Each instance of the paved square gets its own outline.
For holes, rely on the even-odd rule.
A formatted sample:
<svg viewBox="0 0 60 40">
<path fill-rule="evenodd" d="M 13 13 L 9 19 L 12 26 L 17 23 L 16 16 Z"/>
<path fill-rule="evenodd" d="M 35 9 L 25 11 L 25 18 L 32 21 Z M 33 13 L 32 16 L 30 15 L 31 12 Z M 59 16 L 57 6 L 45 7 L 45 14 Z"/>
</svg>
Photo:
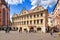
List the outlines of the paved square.
<svg viewBox="0 0 60 40">
<path fill-rule="evenodd" d="M 55 34 L 52 36 L 48 33 L 38 33 L 40 32 L 36 33 L 28 33 L 22 32 L 24 33 L 20 33 L 17 31 L 12 31 L 9 33 L 5 33 L 4 31 L 0 31 L 0 40 L 60 40 L 60 39 L 59 35 Z"/>
</svg>

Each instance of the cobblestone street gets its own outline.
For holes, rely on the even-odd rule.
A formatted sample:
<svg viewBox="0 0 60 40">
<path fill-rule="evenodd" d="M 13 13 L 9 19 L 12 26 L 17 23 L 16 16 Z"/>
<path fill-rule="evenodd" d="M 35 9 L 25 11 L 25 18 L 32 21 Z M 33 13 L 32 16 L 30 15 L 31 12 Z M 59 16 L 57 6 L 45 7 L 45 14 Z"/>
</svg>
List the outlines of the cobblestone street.
<svg viewBox="0 0 60 40">
<path fill-rule="evenodd" d="M 9 33 L 5 33 L 4 31 L 0 31 L 0 40 L 60 40 L 60 39 L 59 35 L 55 34 L 52 36 L 48 33 L 49 34 L 45 33 L 38 33 L 40 32 L 36 33 L 27 33 L 23 32 L 25 33 L 20 33 L 17 31 L 12 31 Z"/>
</svg>

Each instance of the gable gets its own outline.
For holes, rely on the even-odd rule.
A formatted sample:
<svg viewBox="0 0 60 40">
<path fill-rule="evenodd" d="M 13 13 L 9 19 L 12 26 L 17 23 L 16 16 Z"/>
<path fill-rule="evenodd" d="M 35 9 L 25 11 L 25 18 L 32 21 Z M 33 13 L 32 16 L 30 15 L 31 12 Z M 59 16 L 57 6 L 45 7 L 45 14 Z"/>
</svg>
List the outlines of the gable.
<svg viewBox="0 0 60 40">
<path fill-rule="evenodd" d="M 42 11 L 46 9 L 42 8 L 44 7 L 38 6 L 34 8 L 34 12 Z"/>
<path fill-rule="evenodd" d="M 22 10 L 21 15 L 28 14 L 28 11 L 26 10 Z"/>
<path fill-rule="evenodd" d="M 11 17 L 17 17 L 17 14 L 13 13 L 15 14 Z"/>
</svg>

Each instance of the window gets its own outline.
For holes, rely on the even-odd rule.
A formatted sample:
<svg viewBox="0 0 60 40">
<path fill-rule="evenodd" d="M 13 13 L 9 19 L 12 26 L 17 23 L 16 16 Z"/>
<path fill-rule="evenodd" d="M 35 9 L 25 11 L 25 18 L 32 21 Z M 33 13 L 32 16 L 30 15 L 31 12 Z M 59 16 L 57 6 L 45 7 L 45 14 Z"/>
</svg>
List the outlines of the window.
<svg viewBox="0 0 60 40">
<path fill-rule="evenodd" d="M 26 19 L 26 16 L 24 16 L 24 19 Z"/>
<path fill-rule="evenodd" d="M 43 23 L 43 19 L 41 19 L 41 25 Z"/>
<path fill-rule="evenodd" d="M 60 14 L 57 15 L 60 16 Z"/>
<path fill-rule="evenodd" d="M 39 10 L 39 8 L 36 9 Z"/>
<path fill-rule="evenodd" d="M 26 13 L 25 11 L 24 13 Z"/>
<path fill-rule="evenodd" d="M 27 24 L 29 24 L 29 21 L 27 21 Z"/>
<path fill-rule="evenodd" d="M 52 21 L 51 22 L 52 24 Z"/>
<path fill-rule="evenodd" d="M 23 20 L 21 24 L 23 25 L 23 23 L 24 25 Z"/>
<path fill-rule="evenodd" d="M 37 20 L 37 24 L 39 24 L 39 20 Z"/>
<path fill-rule="evenodd" d="M 21 25 L 23 25 L 23 21 L 22 20 Z"/>
<path fill-rule="evenodd" d="M 26 21 L 24 21 L 24 26 L 26 23 Z"/>
<path fill-rule="evenodd" d="M 22 19 L 23 21 L 23 16 Z"/>
<path fill-rule="evenodd" d="M 36 15 L 34 15 L 34 18 L 36 18 Z"/>
<path fill-rule="evenodd" d="M 32 15 L 30 15 L 30 18 L 32 18 Z"/>
<path fill-rule="evenodd" d="M 43 13 L 39 14 L 42 16 L 43 16 Z"/>
<path fill-rule="evenodd" d="M 60 10 L 59 8 L 58 11 Z"/>
<path fill-rule="evenodd" d="M 37 31 L 41 31 L 41 28 L 39 27 L 38 26 Z"/>
<path fill-rule="evenodd" d="M 30 16 L 27 16 L 27 20 L 29 17 Z"/>
<path fill-rule="evenodd" d="M 37 17 L 39 17 L 39 14 L 37 14 Z"/>
</svg>

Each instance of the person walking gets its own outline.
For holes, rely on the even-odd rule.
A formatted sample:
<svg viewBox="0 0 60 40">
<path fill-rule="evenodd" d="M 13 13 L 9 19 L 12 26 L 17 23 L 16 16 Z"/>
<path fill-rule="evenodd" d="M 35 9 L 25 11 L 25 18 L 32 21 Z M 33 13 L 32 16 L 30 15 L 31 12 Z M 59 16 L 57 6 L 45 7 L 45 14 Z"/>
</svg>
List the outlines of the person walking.
<svg viewBox="0 0 60 40">
<path fill-rule="evenodd" d="M 22 32 L 22 28 L 20 28 L 19 31 L 19 33 Z"/>
<path fill-rule="evenodd" d="M 50 35 L 53 35 L 53 28 L 50 33 Z"/>
</svg>

